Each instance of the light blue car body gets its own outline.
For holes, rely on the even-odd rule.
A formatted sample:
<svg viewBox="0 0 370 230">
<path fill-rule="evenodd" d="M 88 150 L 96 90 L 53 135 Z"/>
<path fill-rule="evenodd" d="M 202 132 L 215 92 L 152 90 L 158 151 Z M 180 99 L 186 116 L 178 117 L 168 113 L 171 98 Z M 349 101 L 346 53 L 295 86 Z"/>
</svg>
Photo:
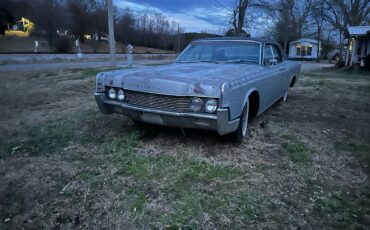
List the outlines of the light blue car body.
<svg viewBox="0 0 370 230">
<path fill-rule="evenodd" d="M 236 41 L 255 42 L 260 44 L 260 60 L 259 64 L 233 63 L 180 63 L 181 56 L 188 48 L 181 53 L 174 63 L 166 65 L 135 68 L 105 72 L 97 74 L 97 84 L 95 96 L 100 109 L 104 113 L 118 113 L 126 115 L 137 121 L 184 128 L 194 128 L 216 130 L 221 136 L 233 132 L 237 129 L 243 109 L 246 103 L 250 103 L 252 117 L 260 114 L 285 95 L 289 88 L 297 82 L 301 67 L 299 63 L 286 60 L 284 54 L 282 62 L 271 65 L 264 64 L 264 50 L 267 44 L 276 45 L 282 51 L 280 46 L 276 43 L 245 38 L 215 38 L 199 40 L 194 42 L 210 42 L 225 41 L 232 42 Z M 196 97 L 206 100 L 212 98 L 216 99 L 218 103 L 218 109 L 213 113 L 185 111 L 158 108 L 154 105 L 162 102 L 148 103 L 144 105 L 109 99 L 106 91 L 111 87 L 126 91 L 143 93 L 151 100 L 160 100 L 155 97 L 161 95 L 175 98 L 189 98 L 189 107 L 191 99 Z M 253 94 L 253 101 L 250 100 Z"/>
</svg>

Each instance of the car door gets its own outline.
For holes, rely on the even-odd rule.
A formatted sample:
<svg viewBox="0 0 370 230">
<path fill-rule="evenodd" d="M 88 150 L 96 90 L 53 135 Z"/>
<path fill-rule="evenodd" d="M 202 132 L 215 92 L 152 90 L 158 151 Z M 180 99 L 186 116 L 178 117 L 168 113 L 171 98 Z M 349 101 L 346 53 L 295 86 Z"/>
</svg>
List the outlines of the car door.
<svg viewBox="0 0 370 230">
<path fill-rule="evenodd" d="M 287 62 L 285 62 L 283 57 L 282 52 L 279 46 L 275 44 L 272 44 L 271 46 L 273 54 L 274 59 L 278 60 L 277 61 L 276 66 L 275 64 L 273 68 L 277 70 L 278 75 L 278 79 L 277 79 L 279 87 L 277 90 L 277 99 L 281 97 L 285 93 L 289 86 L 289 72 L 287 64 Z"/>
<path fill-rule="evenodd" d="M 264 101 L 261 102 L 267 107 L 269 106 L 276 101 L 276 98 L 280 96 L 281 92 L 281 73 L 279 69 L 282 68 L 279 64 L 277 59 L 276 59 L 274 54 L 272 45 L 270 44 L 265 44 L 264 48 L 263 57 L 263 63 L 262 63 L 265 69 L 263 78 L 261 82 L 260 89 L 262 90 Z"/>
</svg>

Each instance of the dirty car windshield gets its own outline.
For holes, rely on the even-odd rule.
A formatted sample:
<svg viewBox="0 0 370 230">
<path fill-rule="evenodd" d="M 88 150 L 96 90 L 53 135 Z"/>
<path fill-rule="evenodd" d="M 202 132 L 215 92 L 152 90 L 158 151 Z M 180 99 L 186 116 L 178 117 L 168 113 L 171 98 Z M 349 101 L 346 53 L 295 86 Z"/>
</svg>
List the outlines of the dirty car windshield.
<svg viewBox="0 0 370 230">
<path fill-rule="evenodd" d="M 211 41 L 209 42 L 196 42 L 191 44 L 181 55 L 178 60 L 180 62 L 227 62 L 236 63 L 234 62 L 243 63 L 259 63 L 260 57 L 260 44 L 255 42 L 239 41 Z"/>
</svg>

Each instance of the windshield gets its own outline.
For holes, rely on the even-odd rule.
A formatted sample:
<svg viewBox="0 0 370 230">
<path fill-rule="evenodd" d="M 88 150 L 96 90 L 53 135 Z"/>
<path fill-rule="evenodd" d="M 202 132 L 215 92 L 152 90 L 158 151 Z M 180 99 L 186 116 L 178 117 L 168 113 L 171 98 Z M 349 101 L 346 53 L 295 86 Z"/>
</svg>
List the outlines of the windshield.
<svg viewBox="0 0 370 230">
<path fill-rule="evenodd" d="M 260 43 L 244 41 L 211 41 L 209 42 L 196 42 L 191 44 L 179 57 L 178 62 L 236 62 L 255 63 L 259 64 L 260 56 Z"/>
</svg>

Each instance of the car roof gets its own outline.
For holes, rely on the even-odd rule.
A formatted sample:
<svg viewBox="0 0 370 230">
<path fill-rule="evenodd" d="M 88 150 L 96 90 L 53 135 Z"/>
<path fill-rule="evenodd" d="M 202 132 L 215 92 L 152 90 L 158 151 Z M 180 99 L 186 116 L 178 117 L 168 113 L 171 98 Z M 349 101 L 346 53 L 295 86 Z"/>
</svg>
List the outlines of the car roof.
<svg viewBox="0 0 370 230">
<path fill-rule="evenodd" d="M 244 37 L 212 37 L 210 38 L 205 38 L 196 40 L 193 42 L 210 41 L 226 41 L 241 40 L 257 42 L 264 43 L 275 43 L 277 42 L 267 40 L 267 39 L 258 38 Z"/>
</svg>

